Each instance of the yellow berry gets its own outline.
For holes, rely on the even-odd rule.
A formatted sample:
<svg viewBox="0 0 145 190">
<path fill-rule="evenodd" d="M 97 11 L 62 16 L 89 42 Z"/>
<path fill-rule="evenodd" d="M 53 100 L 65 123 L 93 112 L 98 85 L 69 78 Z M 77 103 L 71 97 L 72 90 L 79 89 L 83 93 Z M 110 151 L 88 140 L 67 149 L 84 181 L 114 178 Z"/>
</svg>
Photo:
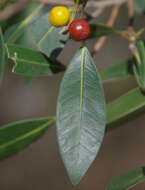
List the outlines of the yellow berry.
<svg viewBox="0 0 145 190">
<path fill-rule="evenodd" d="M 70 19 L 70 13 L 69 11 L 66 7 L 58 6 L 56 7 L 55 7 L 50 11 L 49 18 L 51 24 L 56 27 L 59 27 L 67 25 Z"/>
</svg>

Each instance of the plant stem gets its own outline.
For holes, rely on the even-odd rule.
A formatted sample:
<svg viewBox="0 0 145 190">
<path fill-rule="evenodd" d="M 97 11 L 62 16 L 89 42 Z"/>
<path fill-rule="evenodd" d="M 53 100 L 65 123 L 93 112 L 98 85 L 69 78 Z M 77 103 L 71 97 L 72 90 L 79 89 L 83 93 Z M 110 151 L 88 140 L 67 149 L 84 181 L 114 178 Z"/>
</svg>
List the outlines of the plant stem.
<svg viewBox="0 0 145 190">
<path fill-rule="evenodd" d="M 112 10 L 111 14 L 108 20 L 107 25 L 111 27 L 113 26 L 117 18 L 119 11 L 120 6 L 116 5 L 115 5 Z M 101 49 L 105 42 L 107 38 L 108 37 L 104 36 L 100 38 L 99 39 L 94 46 L 93 50 L 92 55 L 96 55 L 94 54 L 96 53 Z"/>
</svg>

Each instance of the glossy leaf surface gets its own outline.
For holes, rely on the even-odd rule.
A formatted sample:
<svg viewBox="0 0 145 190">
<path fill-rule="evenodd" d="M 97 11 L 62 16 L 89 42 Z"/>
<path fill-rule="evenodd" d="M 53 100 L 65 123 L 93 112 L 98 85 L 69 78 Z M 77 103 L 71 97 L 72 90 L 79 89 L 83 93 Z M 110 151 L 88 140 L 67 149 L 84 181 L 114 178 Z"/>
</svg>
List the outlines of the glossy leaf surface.
<svg viewBox="0 0 145 190">
<path fill-rule="evenodd" d="M 65 74 L 61 84 L 57 107 L 57 133 L 59 146 L 62 158 L 71 180 L 73 184 L 77 184 L 85 174 L 88 169 L 96 157 L 102 142 L 104 136 L 105 124 L 105 104 L 103 90 L 98 72 L 94 64 L 90 54 L 86 47 L 81 47 L 77 52 L 72 59 L 70 64 Z"/>
</svg>

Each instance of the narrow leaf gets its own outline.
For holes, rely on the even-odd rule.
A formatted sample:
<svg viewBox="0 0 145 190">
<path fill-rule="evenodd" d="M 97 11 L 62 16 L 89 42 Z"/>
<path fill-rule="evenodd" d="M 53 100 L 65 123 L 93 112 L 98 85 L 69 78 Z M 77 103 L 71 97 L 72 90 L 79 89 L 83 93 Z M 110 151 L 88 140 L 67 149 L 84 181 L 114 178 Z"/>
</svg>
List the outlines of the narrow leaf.
<svg viewBox="0 0 145 190">
<path fill-rule="evenodd" d="M 21 150 L 31 143 L 39 136 L 50 126 L 55 122 L 55 119 L 51 118 L 43 118 L 41 119 L 29 120 L 13 123 L 6 126 L 0 128 L 0 159 L 4 159 L 4 158 L 9 156 Z"/>
<path fill-rule="evenodd" d="M 102 142 L 104 136 L 105 124 L 105 104 L 103 90 L 98 72 L 96 67 L 94 64 L 90 54 L 86 47 L 81 47 L 77 52 L 73 58 L 65 74 L 61 84 L 57 107 L 57 133 L 59 146 L 62 157 L 70 178 L 73 184 L 77 184 L 85 174 L 88 169 L 96 157 Z"/>
<path fill-rule="evenodd" d="M 145 97 L 143 93 L 141 92 L 139 88 L 134 88 L 136 89 L 131 90 L 127 93 L 118 98 L 112 102 L 108 104 L 107 105 L 107 130 L 109 130 L 113 127 L 115 127 L 115 124 L 118 123 L 120 124 L 121 121 L 124 120 L 128 119 L 130 115 L 132 115 L 138 112 L 141 108 L 145 107 Z"/>
<path fill-rule="evenodd" d="M 105 69 L 101 72 L 101 78 L 104 82 L 106 81 L 110 81 L 120 79 L 126 78 L 132 75 L 132 67 L 134 62 L 133 59 L 130 59 L 130 60 L 119 63 L 120 64 L 113 65 Z"/>
<path fill-rule="evenodd" d="M 40 52 L 33 50 L 21 47 L 22 46 L 19 46 L 11 44 L 7 44 L 6 46 L 8 54 L 8 57 L 15 62 L 15 64 L 13 68 L 13 72 L 15 72 L 15 73 L 27 76 L 47 76 L 51 74 L 56 72 L 57 73 L 60 69 L 61 71 L 61 64 L 56 62 L 56 61 L 54 62 L 50 60 L 45 58 Z M 64 66 L 62 66 L 63 68 L 64 70 Z"/>
<path fill-rule="evenodd" d="M 142 168 L 138 168 L 123 175 L 115 179 L 108 185 L 107 190 L 126 190 L 131 188 L 145 180 L 145 169 L 144 167 Z"/>
<path fill-rule="evenodd" d="M 0 29 L 0 84 L 2 82 L 4 69 L 4 62 L 5 52 L 4 45 L 3 36 L 1 28 Z"/>
</svg>

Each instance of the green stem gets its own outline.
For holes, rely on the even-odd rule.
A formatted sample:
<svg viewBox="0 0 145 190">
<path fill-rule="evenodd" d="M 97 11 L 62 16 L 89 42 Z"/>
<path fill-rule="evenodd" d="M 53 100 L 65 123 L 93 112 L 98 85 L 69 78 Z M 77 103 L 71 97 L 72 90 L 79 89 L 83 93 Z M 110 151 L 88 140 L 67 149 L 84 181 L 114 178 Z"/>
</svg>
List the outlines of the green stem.
<svg viewBox="0 0 145 190">
<path fill-rule="evenodd" d="M 74 6 L 72 15 L 71 20 L 71 22 L 75 19 L 79 5 L 79 1 L 81 0 L 76 0 L 76 2 Z"/>
</svg>

